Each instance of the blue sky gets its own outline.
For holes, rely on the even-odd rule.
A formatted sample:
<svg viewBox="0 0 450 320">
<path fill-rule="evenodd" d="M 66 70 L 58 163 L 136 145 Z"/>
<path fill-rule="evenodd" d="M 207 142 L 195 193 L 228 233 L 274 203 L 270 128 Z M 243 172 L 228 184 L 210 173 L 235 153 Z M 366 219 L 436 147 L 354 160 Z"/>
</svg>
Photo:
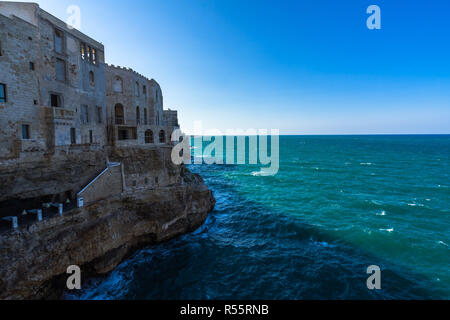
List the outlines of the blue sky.
<svg viewBox="0 0 450 320">
<path fill-rule="evenodd" d="M 450 1 L 444 0 L 412 1 L 351 0 L 277 1 L 227 0 L 171 0 L 129 1 L 41 0 L 41 7 L 65 21 L 67 6 L 75 4 L 81 8 L 81 30 L 106 45 L 106 61 L 116 65 L 127 66 L 159 82 L 163 88 L 165 107 L 178 109 L 182 128 L 190 132 L 196 120 L 203 120 L 203 127 L 224 130 L 228 128 L 276 128 L 287 134 L 450 133 Z M 382 30 L 368 30 L 366 26 L 366 7 L 375 3 L 381 8 Z"/>
</svg>

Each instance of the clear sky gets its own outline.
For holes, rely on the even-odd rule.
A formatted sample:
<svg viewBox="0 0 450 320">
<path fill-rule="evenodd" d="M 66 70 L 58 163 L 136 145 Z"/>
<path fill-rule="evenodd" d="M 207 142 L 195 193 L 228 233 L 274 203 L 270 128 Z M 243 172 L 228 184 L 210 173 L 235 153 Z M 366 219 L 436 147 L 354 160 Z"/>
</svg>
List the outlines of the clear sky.
<svg viewBox="0 0 450 320">
<path fill-rule="evenodd" d="M 189 132 L 196 120 L 203 120 L 203 127 L 224 130 L 228 128 L 277 128 L 284 134 L 423 133 L 450 133 L 450 1 L 446 0 L 340 0 L 277 1 L 227 0 L 159 0 L 141 1 L 44 0 L 38 1 L 43 9 L 66 21 L 66 8 L 73 3 L 81 8 L 81 30 L 106 46 L 106 59 L 108 63 L 129 67 L 159 82 L 163 89 L 165 108 L 178 109 L 182 128 Z M 368 30 L 366 26 L 366 7 L 376 3 L 381 9 L 381 30 Z"/>
</svg>

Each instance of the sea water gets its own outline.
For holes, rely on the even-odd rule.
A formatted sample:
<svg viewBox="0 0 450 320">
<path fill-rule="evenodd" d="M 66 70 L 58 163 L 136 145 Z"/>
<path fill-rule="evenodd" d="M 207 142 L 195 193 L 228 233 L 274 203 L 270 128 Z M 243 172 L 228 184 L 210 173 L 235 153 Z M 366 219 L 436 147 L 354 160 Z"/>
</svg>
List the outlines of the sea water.
<svg viewBox="0 0 450 320">
<path fill-rule="evenodd" d="M 259 176 L 259 165 L 190 165 L 188 169 L 200 174 L 214 193 L 217 203 L 205 224 L 196 231 L 159 245 L 150 246 L 139 251 L 106 276 L 85 281 L 80 292 L 66 294 L 67 299 L 385 299 L 450 298 L 450 135 L 407 135 L 403 136 L 280 136 L 280 169 L 276 176 Z M 381 290 L 369 290 L 366 285 L 367 269 L 372 264 L 381 268 Z"/>
</svg>

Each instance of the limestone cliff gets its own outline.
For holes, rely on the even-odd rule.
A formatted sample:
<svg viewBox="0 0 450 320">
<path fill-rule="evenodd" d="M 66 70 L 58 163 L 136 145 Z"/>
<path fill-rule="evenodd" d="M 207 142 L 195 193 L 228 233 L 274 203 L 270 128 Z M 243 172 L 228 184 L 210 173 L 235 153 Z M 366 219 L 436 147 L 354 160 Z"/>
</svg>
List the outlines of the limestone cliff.
<svg viewBox="0 0 450 320">
<path fill-rule="evenodd" d="M 56 216 L 19 229 L 6 231 L 0 234 L 0 299 L 47 298 L 59 298 L 61 293 L 65 288 L 66 270 L 69 265 L 77 265 L 81 267 L 83 277 L 95 274 L 103 274 L 110 271 L 138 248 L 150 244 L 158 243 L 195 229 L 203 223 L 215 204 L 215 199 L 200 177 L 191 173 L 184 166 L 174 166 L 167 157 L 168 153 L 160 150 L 146 151 L 130 150 L 112 152 L 109 156 L 124 163 L 123 176 L 137 179 L 141 176 L 150 177 L 156 173 L 161 176 L 162 181 L 157 184 L 126 189 L 122 192 L 91 203 L 81 208 L 70 209 L 61 216 Z M 124 186 L 128 183 L 125 177 Z"/>
</svg>

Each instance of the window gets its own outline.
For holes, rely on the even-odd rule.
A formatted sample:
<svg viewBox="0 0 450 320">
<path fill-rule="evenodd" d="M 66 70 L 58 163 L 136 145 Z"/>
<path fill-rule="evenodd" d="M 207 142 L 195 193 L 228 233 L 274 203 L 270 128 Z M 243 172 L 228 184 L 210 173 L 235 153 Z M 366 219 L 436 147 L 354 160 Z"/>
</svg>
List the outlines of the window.
<svg viewBox="0 0 450 320">
<path fill-rule="evenodd" d="M 139 83 L 137 82 L 136 81 L 135 88 L 135 95 L 138 96 L 140 95 Z"/>
<path fill-rule="evenodd" d="M 148 109 L 144 108 L 144 124 L 147 125 L 148 123 L 148 119 L 147 110 Z"/>
<path fill-rule="evenodd" d="M 7 85 L 0 83 L 0 103 L 5 103 L 7 102 L 6 91 L 6 86 Z"/>
<path fill-rule="evenodd" d="M 121 78 L 120 77 L 116 77 L 114 80 L 113 87 L 113 91 L 115 92 L 122 93 L 123 91 L 123 82 Z"/>
<path fill-rule="evenodd" d="M 92 49 L 91 54 L 92 63 L 95 64 L 97 64 L 97 58 L 96 51 L 93 47 Z"/>
<path fill-rule="evenodd" d="M 118 140 L 128 140 L 129 138 L 129 131 L 125 129 L 119 129 L 118 132 Z"/>
<path fill-rule="evenodd" d="M 124 124 L 124 115 L 123 106 L 120 104 L 116 104 L 115 107 L 115 124 L 118 125 Z"/>
<path fill-rule="evenodd" d="M 161 130 L 159 133 L 159 142 L 161 143 L 165 143 L 165 134 L 164 130 Z"/>
<path fill-rule="evenodd" d="M 139 106 L 137 107 L 136 108 L 136 124 L 140 124 L 140 110 Z"/>
<path fill-rule="evenodd" d="M 76 144 L 76 130 L 75 128 L 71 128 L 70 131 L 70 136 L 71 144 Z"/>
<path fill-rule="evenodd" d="M 29 64 L 30 70 L 34 71 L 35 70 L 35 66 L 34 62 L 30 62 Z"/>
<path fill-rule="evenodd" d="M 30 126 L 26 124 L 23 124 L 22 127 L 22 139 L 26 140 L 29 139 L 30 139 Z"/>
<path fill-rule="evenodd" d="M 0 40 L 0 56 L 4 55 L 2 53 L 2 44 Z"/>
<path fill-rule="evenodd" d="M 61 107 L 62 105 L 62 100 L 60 95 L 58 94 L 50 94 L 50 105 L 53 107 Z"/>
<path fill-rule="evenodd" d="M 89 138 L 90 144 L 93 144 L 93 131 L 91 130 L 89 130 Z"/>
<path fill-rule="evenodd" d="M 55 52 L 62 54 L 64 49 L 63 41 L 64 37 L 63 32 L 59 30 L 55 30 L 54 41 Z"/>
<path fill-rule="evenodd" d="M 102 123 L 102 107 L 97 106 L 97 123 L 100 124 Z"/>
<path fill-rule="evenodd" d="M 143 94 L 146 98 L 147 94 L 147 89 L 145 85 L 143 87 Z"/>
<path fill-rule="evenodd" d="M 56 59 L 56 79 L 60 81 L 64 81 L 66 80 L 65 73 L 65 61 L 61 59 Z"/>
<path fill-rule="evenodd" d="M 89 81 L 91 86 L 94 86 L 95 84 L 95 76 L 93 71 L 90 71 L 89 74 Z"/>
<path fill-rule="evenodd" d="M 80 53 L 82 60 L 86 60 L 91 63 L 95 65 L 97 64 L 98 60 L 97 53 L 96 49 L 86 45 L 85 43 L 81 43 L 80 46 Z"/>
<path fill-rule="evenodd" d="M 158 102 L 158 91 L 156 88 L 155 95 L 155 101 Z"/>
<path fill-rule="evenodd" d="M 81 108 L 82 113 L 81 116 L 81 120 L 83 124 L 85 124 L 89 123 L 89 119 L 88 106 L 86 105 L 82 105 Z"/>
<path fill-rule="evenodd" d="M 150 143 L 154 143 L 154 139 L 153 132 L 152 130 L 148 130 L 146 131 L 145 132 L 145 142 L 146 144 Z"/>
<path fill-rule="evenodd" d="M 84 61 L 86 58 L 86 45 L 83 43 L 81 43 L 80 48 L 81 57 Z"/>
<path fill-rule="evenodd" d="M 118 129 L 118 140 L 124 140 L 137 139 L 137 131 L 135 127 L 130 127 L 128 128 L 124 127 L 123 127 Z"/>
</svg>

